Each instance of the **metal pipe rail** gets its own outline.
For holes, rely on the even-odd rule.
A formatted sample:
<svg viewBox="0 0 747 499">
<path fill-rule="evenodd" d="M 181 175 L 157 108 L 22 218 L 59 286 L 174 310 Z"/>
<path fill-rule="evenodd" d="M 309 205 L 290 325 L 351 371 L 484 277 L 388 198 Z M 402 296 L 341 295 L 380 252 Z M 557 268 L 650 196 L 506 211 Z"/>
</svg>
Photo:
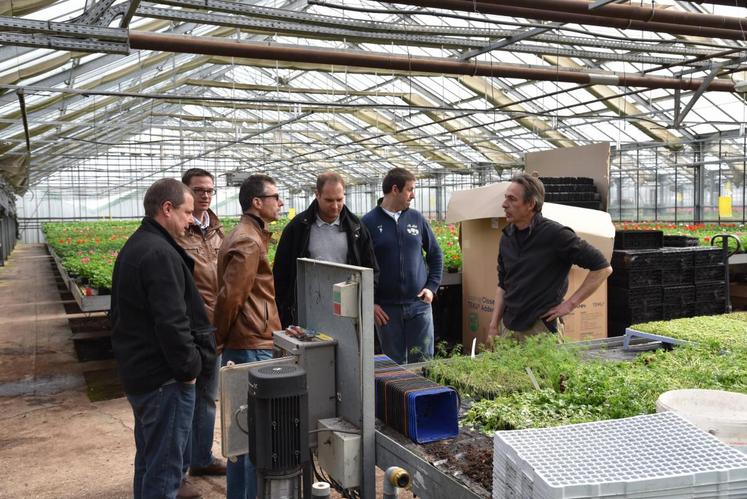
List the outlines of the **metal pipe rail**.
<svg viewBox="0 0 747 499">
<path fill-rule="evenodd" d="M 727 28 L 710 26 L 634 19 L 627 17 L 609 17 L 596 14 L 607 6 L 588 11 L 588 2 L 586 14 L 563 10 L 558 6 L 556 11 L 532 7 L 537 4 L 530 0 L 517 7 L 517 2 L 505 0 L 482 0 L 478 1 L 466 0 L 382 0 L 382 3 L 392 3 L 485 14 L 489 14 L 521 18 L 610 27 L 621 29 L 632 29 L 673 34 L 747 41 L 747 32 L 733 27 L 743 24 L 747 27 L 747 20 L 735 18 L 728 22 L 709 19 L 707 24 L 731 26 Z M 698 14 L 698 16 L 711 16 L 704 14 Z"/>
<path fill-rule="evenodd" d="M 731 92 L 735 91 L 735 81 L 716 79 L 704 84 L 704 79 L 683 79 L 635 74 L 616 74 L 612 73 L 598 74 L 567 69 L 519 66 L 473 61 L 463 61 L 445 58 L 428 58 L 370 52 L 302 47 L 269 43 L 241 42 L 224 39 L 133 31 L 129 38 L 131 48 L 136 49 L 233 57 L 314 64 L 361 67 L 418 73 L 448 74 L 513 78 L 586 84 L 599 84 L 616 86 L 697 90 L 705 84 L 705 90 Z M 438 0 L 447 2 L 452 0 Z"/>
</svg>

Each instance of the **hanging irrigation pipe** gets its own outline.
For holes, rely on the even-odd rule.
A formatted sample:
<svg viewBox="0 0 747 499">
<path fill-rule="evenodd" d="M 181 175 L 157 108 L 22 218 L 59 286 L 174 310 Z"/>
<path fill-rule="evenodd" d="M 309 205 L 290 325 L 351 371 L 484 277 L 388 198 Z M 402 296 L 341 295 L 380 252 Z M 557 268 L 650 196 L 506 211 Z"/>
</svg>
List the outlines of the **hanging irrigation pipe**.
<svg viewBox="0 0 747 499">
<path fill-rule="evenodd" d="M 701 78 L 684 79 L 624 73 L 595 73 L 562 68 L 551 69 L 543 67 L 496 64 L 474 61 L 463 61 L 446 58 L 411 57 L 403 55 L 369 52 L 302 47 L 286 45 L 237 41 L 216 38 L 131 31 L 129 35 L 130 46 L 135 49 L 220 56 L 326 65 L 360 67 L 401 71 L 408 75 L 427 73 L 514 78 L 534 80 L 586 84 L 602 84 L 612 86 L 698 90 L 705 81 Z M 728 80 L 714 80 L 707 84 L 706 90 L 712 91 L 733 92 L 737 89 L 735 82 Z"/>
</svg>

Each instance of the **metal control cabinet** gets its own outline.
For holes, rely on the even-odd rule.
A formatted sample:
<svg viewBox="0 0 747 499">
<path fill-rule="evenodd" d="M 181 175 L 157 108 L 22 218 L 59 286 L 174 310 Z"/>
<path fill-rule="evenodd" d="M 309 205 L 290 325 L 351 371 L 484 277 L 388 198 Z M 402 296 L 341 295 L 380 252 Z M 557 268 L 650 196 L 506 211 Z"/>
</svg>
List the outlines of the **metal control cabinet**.
<svg viewBox="0 0 747 499">
<path fill-rule="evenodd" d="M 375 437 L 374 362 L 373 269 L 306 259 L 297 259 L 297 275 L 298 319 L 300 324 L 307 328 L 326 333 L 337 341 L 335 367 L 335 381 L 336 417 L 342 418 L 359 428 L 361 433 L 360 452 L 361 473 L 360 478 L 360 490 L 362 499 L 375 499 Z M 334 285 L 342 282 L 354 282 L 358 284 L 360 314 L 357 318 L 334 316 L 333 293 Z"/>
<path fill-rule="evenodd" d="M 296 363 L 306 371 L 309 412 L 309 428 L 316 428 L 318 419 L 334 418 L 336 411 L 335 354 L 336 340 L 324 340 L 314 339 L 310 341 L 305 341 L 294 338 L 281 331 L 273 334 L 275 346 L 296 358 Z M 317 435 L 313 432 L 308 439 L 312 448 L 316 447 Z"/>
</svg>

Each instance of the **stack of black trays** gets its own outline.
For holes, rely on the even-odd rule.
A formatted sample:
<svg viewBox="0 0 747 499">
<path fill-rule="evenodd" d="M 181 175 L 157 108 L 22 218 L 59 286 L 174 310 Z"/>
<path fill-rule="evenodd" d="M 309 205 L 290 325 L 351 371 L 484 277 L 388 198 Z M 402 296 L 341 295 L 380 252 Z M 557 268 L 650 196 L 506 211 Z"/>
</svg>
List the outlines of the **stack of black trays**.
<svg viewBox="0 0 747 499">
<path fill-rule="evenodd" d="M 663 309 L 662 319 L 668 320 L 695 315 L 695 294 L 693 262 L 693 252 L 694 248 L 690 247 L 662 248 L 662 265 Z"/>
<path fill-rule="evenodd" d="M 699 246 L 698 238 L 684 235 L 663 235 L 663 247 L 695 247 Z"/>
<path fill-rule="evenodd" d="M 614 250 L 611 264 L 614 272 L 610 278 L 608 291 L 609 311 L 611 321 L 629 324 L 658 320 L 662 318 L 661 253 L 660 249 L 641 249 L 639 250 Z"/>
<path fill-rule="evenodd" d="M 726 308 L 725 270 L 722 250 L 718 248 L 691 246 L 689 236 L 671 240 L 660 231 L 617 231 L 612 260 L 613 273 L 608 283 L 609 336 L 621 335 L 629 325 L 644 322 L 723 313 Z M 665 242 L 673 242 L 677 247 L 660 247 Z"/>
<path fill-rule="evenodd" d="M 695 315 L 709 315 L 723 313 L 726 309 L 726 296 L 727 292 L 723 249 L 714 247 L 699 247 L 694 249 L 693 257 L 695 296 Z"/>
<path fill-rule="evenodd" d="M 599 194 L 592 178 L 580 177 L 542 177 L 539 179 L 543 182 L 545 189 L 545 201 L 565 205 L 598 210 L 603 210 L 601 195 Z"/>
<path fill-rule="evenodd" d="M 693 256 L 693 248 L 687 247 L 679 247 L 675 248 L 662 248 L 662 285 L 666 287 L 670 286 L 689 285 L 694 283 Z"/>
<path fill-rule="evenodd" d="M 618 230 L 615 235 L 614 246 L 614 250 L 630 250 L 653 249 L 662 249 L 664 236 L 662 231 L 652 230 Z"/>
</svg>

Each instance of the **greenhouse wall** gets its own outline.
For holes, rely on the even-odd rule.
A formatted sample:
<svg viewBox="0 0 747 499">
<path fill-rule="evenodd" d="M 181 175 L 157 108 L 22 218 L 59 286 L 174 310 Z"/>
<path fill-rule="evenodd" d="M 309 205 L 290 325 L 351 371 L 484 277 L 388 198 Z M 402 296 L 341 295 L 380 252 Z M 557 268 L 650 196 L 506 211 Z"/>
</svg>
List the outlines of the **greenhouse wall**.
<svg viewBox="0 0 747 499">
<path fill-rule="evenodd" d="M 51 221 L 63 221 L 114 219 L 137 219 L 143 216 L 142 200 L 148 185 L 135 186 L 122 193 L 113 193 L 103 185 L 99 189 L 81 188 L 60 189 L 53 178 L 30 189 L 19 203 L 20 230 L 23 243 L 40 243 L 44 241 L 41 229 L 43 223 Z M 469 174 L 440 174 L 418 179 L 413 206 L 430 219 L 443 219 L 452 192 L 502 180 L 507 180 L 519 169 L 498 172 L 482 171 Z M 375 206 L 382 194 L 380 178 L 364 184 L 348 185 L 346 189 L 346 204 L 350 210 L 359 215 L 363 215 Z M 212 208 L 220 217 L 239 217 L 241 212 L 238 196 L 239 187 L 225 185 L 225 178 L 218 177 Z M 285 215 L 292 209 L 297 213 L 305 210 L 314 198 L 313 190 L 285 186 L 278 176 L 279 190 L 284 204 Z"/>
<path fill-rule="evenodd" d="M 10 254 L 16 246 L 18 231 L 16 215 L 16 207 L 15 198 L 10 187 L 0 180 L 0 266 L 4 265 Z"/>
<path fill-rule="evenodd" d="M 744 134 L 735 141 L 734 132 L 713 137 L 703 138 L 675 145 L 649 144 L 630 144 L 613 147 L 611 155 L 608 210 L 614 221 L 657 221 L 678 223 L 701 222 L 744 223 L 747 216 L 745 208 L 747 197 L 747 146 Z M 31 188 L 18 204 L 19 225 L 22 241 L 30 243 L 42 242 L 41 225 L 47 221 L 62 221 L 104 219 L 136 219 L 142 217 L 142 199 L 145 191 L 155 178 L 167 176 L 178 168 L 156 166 L 154 173 L 127 185 L 114 185 L 108 170 L 106 176 L 95 177 L 89 182 L 76 182 L 81 175 L 80 170 L 58 172 Z M 508 168 L 497 171 L 489 165 L 482 165 L 469 170 L 451 171 L 442 168 L 425 174 L 418 180 L 413 206 L 430 219 L 443 219 L 452 192 L 509 179 L 522 168 Z M 381 176 L 346 186 L 346 204 L 355 214 L 362 215 L 374 207 L 381 196 Z M 239 216 L 238 187 L 226 185 L 225 169 L 207 169 L 216 173 L 217 189 L 213 204 L 214 211 L 221 217 Z M 275 176 L 285 206 L 284 213 L 303 211 L 313 199 L 312 176 L 304 187 L 284 184 L 281 173 Z M 719 210 L 719 200 L 731 206 L 731 214 Z"/>
<path fill-rule="evenodd" d="M 747 161 L 747 137 L 742 133 L 736 142 L 732 132 L 713 137 L 703 138 L 675 146 L 658 144 L 636 144 L 613 149 L 610 168 L 610 197 L 608 209 L 614 221 L 623 221 L 716 222 L 725 223 L 745 223 L 745 212 Z M 719 198 L 732 208 L 730 216 L 719 210 Z"/>
</svg>

